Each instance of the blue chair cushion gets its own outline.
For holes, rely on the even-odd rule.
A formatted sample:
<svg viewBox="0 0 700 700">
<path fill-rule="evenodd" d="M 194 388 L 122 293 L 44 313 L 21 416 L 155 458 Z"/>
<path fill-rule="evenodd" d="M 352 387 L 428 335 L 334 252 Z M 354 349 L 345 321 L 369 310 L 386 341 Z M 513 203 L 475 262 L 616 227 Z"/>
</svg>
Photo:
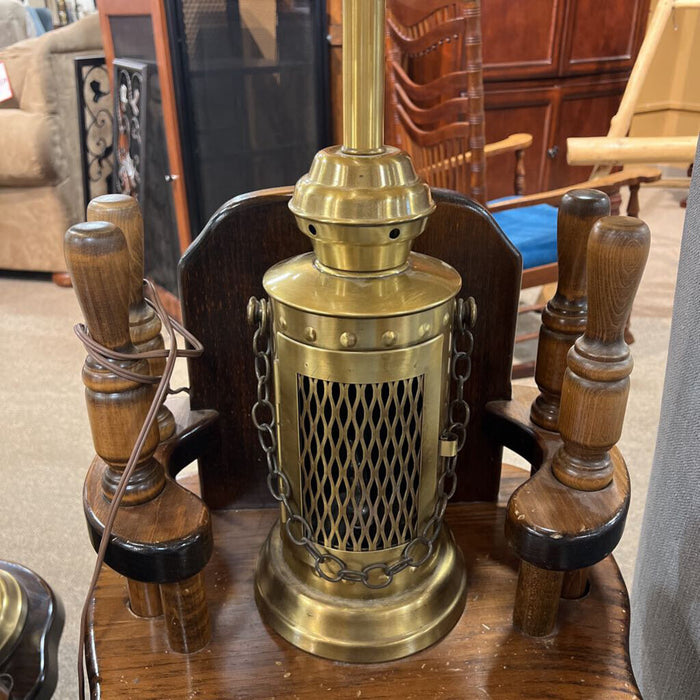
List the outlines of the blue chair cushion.
<svg viewBox="0 0 700 700">
<path fill-rule="evenodd" d="M 26 7 L 25 9 L 29 16 L 36 31 L 36 36 L 39 36 L 51 30 L 53 22 L 50 10 L 43 8 Z"/>
<path fill-rule="evenodd" d="M 558 211 L 556 207 L 546 204 L 539 204 L 531 206 L 500 211 L 492 213 L 494 218 L 509 239 L 521 253 L 523 260 L 523 270 L 552 263 L 557 261 L 557 219 Z M 508 198 L 493 200 L 495 202 L 503 201 Z"/>
</svg>

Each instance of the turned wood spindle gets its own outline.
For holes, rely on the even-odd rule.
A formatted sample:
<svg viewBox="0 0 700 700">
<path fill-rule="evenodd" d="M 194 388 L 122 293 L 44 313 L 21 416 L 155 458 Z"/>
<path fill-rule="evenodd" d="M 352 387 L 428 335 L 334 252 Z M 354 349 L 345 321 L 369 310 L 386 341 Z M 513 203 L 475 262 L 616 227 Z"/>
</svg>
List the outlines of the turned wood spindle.
<svg viewBox="0 0 700 700">
<path fill-rule="evenodd" d="M 175 583 L 161 584 L 160 588 L 165 621 L 169 642 L 172 650 L 181 653 L 191 653 L 204 647 L 208 642 L 211 636 L 210 618 L 206 601 L 203 573 L 200 573 L 186 580 Z"/>
<path fill-rule="evenodd" d="M 634 363 L 624 338 L 624 330 L 645 265 L 650 245 L 650 232 L 645 223 L 636 218 L 611 216 L 599 220 L 594 226 L 588 242 L 588 319 L 586 331 L 575 343 L 568 354 L 568 366 L 563 381 L 559 422 L 559 428 L 563 443 L 552 462 L 553 473 L 563 484 L 578 490 L 593 491 L 605 488 L 612 481 L 613 467 L 609 451 L 618 441 L 621 433 L 629 389 L 629 377 Z"/>
<path fill-rule="evenodd" d="M 560 595 L 562 590 L 564 572 L 544 570 L 522 561 L 520 567 L 514 607 L 513 622 L 514 626 L 526 634 L 537 637 L 545 636 L 551 633 L 555 627 Z"/>
<path fill-rule="evenodd" d="M 149 618 L 158 617 L 163 614 L 160 591 L 160 585 L 153 583 L 146 583 L 127 578 L 127 591 L 129 599 L 129 606 L 132 612 L 138 617 Z"/>
<path fill-rule="evenodd" d="M 535 380 L 541 392 L 531 406 L 531 418 L 534 423 L 547 430 L 556 431 L 558 427 L 561 388 L 566 367 L 567 355 L 575 340 L 585 331 L 587 315 L 586 274 L 586 254 L 588 238 L 593 224 L 602 217 L 610 214 L 610 204 L 608 196 L 599 190 L 589 189 L 579 189 L 566 193 L 560 203 L 557 226 L 558 282 L 556 292 L 543 311 L 539 337 L 535 375 Z"/>
<path fill-rule="evenodd" d="M 64 250 L 68 270 L 91 337 L 105 347 L 124 353 L 135 353 L 129 331 L 129 251 L 121 230 L 109 222 L 91 222 L 72 226 L 65 235 Z M 134 373 L 148 374 L 149 366 L 146 360 L 110 360 L 103 366 L 89 354 L 82 369 L 88 413 L 95 449 L 107 466 L 102 479 L 103 494 L 108 500 L 112 499 L 155 394 L 155 385 L 138 383 L 118 376 L 110 368 L 120 366 Z M 123 497 L 122 504 L 128 506 L 144 503 L 155 497 L 165 484 L 164 470 L 153 457 L 160 438 L 155 421 Z"/>
<path fill-rule="evenodd" d="M 87 209 L 87 221 L 107 221 L 120 228 L 125 237 L 130 256 L 129 313 L 130 334 L 132 342 L 139 352 L 164 349 L 164 342 L 161 332 L 162 324 L 155 312 L 145 301 L 143 293 L 144 261 L 144 226 L 139 204 L 133 197 L 121 194 L 109 194 L 93 198 Z M 157 418 L 161 440 L 165 440 L 172 436 L 175 428 L 175 422 L 172 412 L 163 404 L 159 410 Z M 153 358 L 149 360 L 150 370 L 155 377 L 161 375 L 165 367 L 166 358 Z"/>
<path fill-rule="evenodd" d="M 589 568 L 587 568 L 573 570 L 565 572 L 563 582 L 561 594 L 561 598 L 572 600 L 582 598 L 587 592 L 589 587 L 588 580 Z"/>
</svg>

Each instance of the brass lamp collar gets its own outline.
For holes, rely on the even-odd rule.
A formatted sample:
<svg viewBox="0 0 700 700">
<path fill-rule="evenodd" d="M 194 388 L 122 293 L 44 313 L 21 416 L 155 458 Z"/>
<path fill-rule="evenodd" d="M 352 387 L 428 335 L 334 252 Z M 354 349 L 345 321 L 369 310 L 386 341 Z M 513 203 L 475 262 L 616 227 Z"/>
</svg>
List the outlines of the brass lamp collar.
<svg viewBox="0 0 700 700">
<path fill-rule="evenodd" d="M 383 145 L 384 111 L 384 36 L 385 0 L 344 0 L 343 9 L 344 54 L 343 67 L 344 112 L 344 145 L 327 148 L 317 153 L 309 172 L 298 181 L 290 206 L 301 231 L 310 237 L 316 254 L 322 264 L 334 269 L 370 273 L 399 267 L 406 262 L 414 238 L 422 233 L 428 217 L 435 208 L 429 188 L 417 175 L 408 155 L 396 148 Z"/>
</svg>

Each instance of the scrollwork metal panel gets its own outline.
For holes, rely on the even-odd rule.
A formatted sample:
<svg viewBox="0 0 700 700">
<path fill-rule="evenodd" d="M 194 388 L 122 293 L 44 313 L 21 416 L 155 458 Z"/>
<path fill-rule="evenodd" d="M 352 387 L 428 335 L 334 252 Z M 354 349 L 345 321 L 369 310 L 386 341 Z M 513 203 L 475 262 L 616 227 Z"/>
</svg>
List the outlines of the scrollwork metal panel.
<svg viewBox="0 0 700 700">
<path fill-rule="evenodd" d="M 132 196 L 143 204 L 143 188 L 145 180 L 146 152 L 145 138 L 146 130 L 148 72 L 150 67 L 148 63 L 115 58 L 114 67 L 115 145 L 116 191 Z"/>
<path fill-rule="evenodd" d="M 84 200 L 86 208 L 92 198 L 113 191 L 113 172 L 114 168 L 113 151 L 114 136 L 113 131 L 113 114 L 109 76 L 104 55 L 81 56 L 74 59 L 77 88 L 81 158 Z"/>
</svg>

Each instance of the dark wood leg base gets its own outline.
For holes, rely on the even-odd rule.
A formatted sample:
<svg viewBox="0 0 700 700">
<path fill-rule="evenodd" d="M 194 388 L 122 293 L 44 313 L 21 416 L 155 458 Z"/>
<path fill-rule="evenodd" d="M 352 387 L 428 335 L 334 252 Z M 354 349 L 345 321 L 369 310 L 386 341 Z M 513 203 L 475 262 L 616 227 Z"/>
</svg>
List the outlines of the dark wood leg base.
<svg viewBox="0 0 700 700">
<path fill-rule="evenodd" d="M 569 600 L 579 599 L 585 596 L 589 589 L 589 567 L 577 570 L 569 571 L 564 574 L 561 597 Z"/>
<path fill-rule="evenodd" d="M 169 644 L 172 650 L 181 653 L 190 653 L 198 651 L 207 645 L 211 637 L 210 619 L 205 594 L 203 573 L 200 573 L 186 580 L 176 583 L 161 584 L 160 588 L 164 615 Z"/>
<path fill-rule="evenodd" d="M 629 186 L 630 194 L 627 209 L 627 215 L 633 217 L 638 217 L 640 212 L 639 195 L 640 184 L 637 183 Z"/>
<path fill-rule="evenodd" d="M 520 567 L 513 616 L 513 625 L 524 634 L 535 637 L 545 636 L 552 633 L 555 626 L 562 586 L 564 572 L 540 569 L 522 560 Z"/>
<path fill-rule="evenodd" d="M 159 584 L 141 582 L 126 578 L 130 609 L 136 616 L 146 618 L 153 618 L 161 616 L 163 612 L 161 602 Z"/>
<path fill-rule="evenodd" d="M 0 569 L 9 572 L 15 579 L 23 590 L 26 597 L 28 611 L 22 632 L 10 656 L 0 666 L 0 676 L 6 675 L 12 679 L 12 693 L 8 696 L 12 700 L 29 697 L 39 700 L 47 699 L 52 696 L 56 687 L 58 675 L 57 651 L 65 617 L 61 603 L 44 580 L 28 569 L 18 564 L 0 561 Z M 2 697 L 2 685 L 0 685 L 0 697 Z"/>
</svg>

